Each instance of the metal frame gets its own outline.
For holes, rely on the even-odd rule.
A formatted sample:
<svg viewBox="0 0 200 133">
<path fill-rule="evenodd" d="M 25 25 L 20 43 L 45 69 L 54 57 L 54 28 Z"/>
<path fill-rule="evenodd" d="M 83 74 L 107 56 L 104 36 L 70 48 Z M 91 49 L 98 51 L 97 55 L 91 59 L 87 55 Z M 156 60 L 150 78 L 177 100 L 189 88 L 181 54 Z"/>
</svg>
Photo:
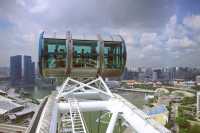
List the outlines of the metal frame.
<svg viewBox="0 0 200 133">
<path fill-rule="evenodd" d="M 100 93 L 102 93 L 110 97 L 113 97 L 113 95 L 111 91 L 110 91 L 108 87 L 105 83 L 101 77 L 98 77 L 98 78 L 87 83 L 83 83 L 79 81 L 73 79 L 69 77 L 68 77 L 64 83 L 63 83 L 62 87 L 58 90 L 58 94 L 57 99 L 59 99 L 61 97 L 65 97 L 70 94 L 77 91 L 85 92 L 89 90 L 85 90 L 85 86 L 86 87 L 92 90 L 96 91 Z M 66 87 L 70 81 L 74 83 L 76 84 L 70 88 L 70 89 Z M 98 87 L 98 88 L 92 86 L 90 85 L 95 83 L 96 84 L 100 83 Z M 66 91 L 67 89 L 67 93 Z"/>
<path fill-rule="evenodd" d="M 91 81 L 89 81 L 86 83 L 75 80 L 69 77 L 68 77 L 61 87 L 58 90 L 58 94 L 56 98 L 57 100 L 58 108 L 58 112 L 62 114 L 63 113 L 71 112 L 70 106 L 71 106 L 69 102 L 68 103 L 60 101 L 59 99 L 62 98 L 66 99 L 72 97 L 76 98 L 76 94 L 86 95 L 85 96 L 86 100 L 87 99 L 87 95 L 86 94 L 91 92 L 95 92 L 99 95 L 103 95 L 108 97 L 105 99 L 94 101 L 87 100 L 85 101 L 79 101 L 77 100 L 79 107 L 78 106 L 80 112 L 95 111 L 99 111 L 106 110 L 112 113 L 112 116 L 109 123 L 107 128 L 106 133 L 113 133 L 116 122 L 118 118 L 125 120 L 128 126 L 140 133 L 146 132 L 153 133 L 170 133 L 170 131 L 163 126 L 153 120 L 143 112 L 135 106 L 130 103 L 122 97 L 116 94 L 112 94 L 112 93 L 102 78 L 100 77 Z M 74 84 L 69 84 L 70 82 Z M 96 85 L 94 88 L 94 84 Z"/>
</svg>

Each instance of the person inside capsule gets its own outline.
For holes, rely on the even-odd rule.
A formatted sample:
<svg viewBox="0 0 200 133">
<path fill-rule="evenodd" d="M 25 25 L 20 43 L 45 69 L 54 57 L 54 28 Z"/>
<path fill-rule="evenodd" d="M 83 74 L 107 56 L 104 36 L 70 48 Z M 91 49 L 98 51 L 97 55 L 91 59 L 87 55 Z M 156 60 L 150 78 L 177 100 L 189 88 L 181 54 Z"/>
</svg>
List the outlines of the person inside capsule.
<svg viewBox="0 0 200 133">
<path fill-rule="evenodd" d="M 56 56 L 54 55 L 50 55 L 50 57 L 48 59 L 48 68 L 56 68 Z"/>
<path fill-rule="evenodd" d="M 113 66 L 113 49 L 109 50 L 108 51 L 108 68 L 112 68 Z"/>
<path fill-rule="evenodd" d="M 80 56 L 81 62 L 81 67 L 85 67 L 85 60 L 84 49 L 82 49 L 81 52 Z"/>
<path fill-rule="evenodd" d="M 58 56 L 57 57 L 57 66 L 60 67 L 65 67 L 65 56 L 64 49 L 60 49 L 59 52 Z"/>
</svg>

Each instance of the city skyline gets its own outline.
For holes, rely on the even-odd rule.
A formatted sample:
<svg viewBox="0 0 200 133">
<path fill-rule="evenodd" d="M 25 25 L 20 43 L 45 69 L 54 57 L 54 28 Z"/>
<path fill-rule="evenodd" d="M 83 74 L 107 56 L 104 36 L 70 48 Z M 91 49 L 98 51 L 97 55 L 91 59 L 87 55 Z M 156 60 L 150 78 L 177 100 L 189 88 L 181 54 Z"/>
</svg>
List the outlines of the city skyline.
<svg viewBox="0 0 200 133">
<path fill-rule="evenodd" d="M 171 1 L 165 0 L 154 0 L 150 1 L 144 0 L 128 0 L 122 1 L 118 0 L 100 1 L 88 0 L 83 2 L 79 0 L 73 1 L 61 1 L 57 2 L 50 0 L 27 0 L 19 0 L 15 1 L 7 0 L 0 1 L 0 44 L 1 48 L 0 53 L 1 58 L 0 62 L 0 66 L 8 66 L 9 62 L 9 57 L 15 55 L 31 55 L 36 63 L 37 63 L 39 34 L 43 31 L 47 31 L 53 35 L 55 32 L 60 33 L 64 33 L 69 30 L 75 34 L 95 34 L 99 33 L 106 34 L 121 34 L 125 40 L 127 47 L 127 66 L 138 66 L 156 67 L 165 66 L 180 66 L 199 67 L 200 65 L 199 59 L 200 55 L 200 41 L 199 37 L 200 33 L 200 6 L 200 2 L 196 0 L 188 0 L 184 1 L 180 0 Z M 74 9 L 76 12 L 71 13 Z"/>
</svg>

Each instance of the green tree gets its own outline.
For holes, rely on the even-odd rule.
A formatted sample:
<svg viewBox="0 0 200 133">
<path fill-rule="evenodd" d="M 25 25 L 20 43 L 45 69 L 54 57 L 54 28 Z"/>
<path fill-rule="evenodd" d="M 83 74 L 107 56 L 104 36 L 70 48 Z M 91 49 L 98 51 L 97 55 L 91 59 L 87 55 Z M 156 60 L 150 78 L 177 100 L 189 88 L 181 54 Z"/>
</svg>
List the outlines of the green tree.
<svg viewBox="0 0 200 133">
<path fill-rule="evenodd" d="M 183 116 L 179 116 L 176 118 L 176 122 L 180 127 L 187 128 L 190 126 L 190 125 L 186 118 Z"/>
</svg>

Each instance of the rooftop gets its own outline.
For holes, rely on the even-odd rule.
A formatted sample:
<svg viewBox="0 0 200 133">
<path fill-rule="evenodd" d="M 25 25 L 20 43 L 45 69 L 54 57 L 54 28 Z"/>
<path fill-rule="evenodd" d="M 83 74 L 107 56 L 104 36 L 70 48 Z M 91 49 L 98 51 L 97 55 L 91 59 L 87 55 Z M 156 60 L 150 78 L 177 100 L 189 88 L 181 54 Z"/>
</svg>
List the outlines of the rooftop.
<svg viewBox="0 0 200 133">
<path fill-rule="evenodd" d="M 2 96 L 0 96 L 0 115 L 1 115 L 16 108 L 23 107 L 22 105 L 12 102 L 12 100 Z"/>
<path fill-rule="evenodd" d="M 168 111 L 166 107 L 164 106 L 166 105 L 161 105 L 153 107 L 148 110 L 144 111 L 148 114 L 146 115 L 155 115 L 167 112 Z"/>
</svg>

